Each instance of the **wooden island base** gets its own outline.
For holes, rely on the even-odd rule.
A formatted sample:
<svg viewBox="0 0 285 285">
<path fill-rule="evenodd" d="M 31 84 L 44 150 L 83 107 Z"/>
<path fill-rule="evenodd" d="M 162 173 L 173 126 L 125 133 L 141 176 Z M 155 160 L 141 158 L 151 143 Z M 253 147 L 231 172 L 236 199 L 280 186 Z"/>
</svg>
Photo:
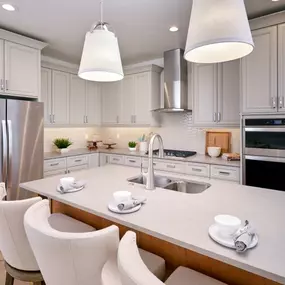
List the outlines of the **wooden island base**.
<svg viewBox="0 0 285 285">
<path fill-rule="evenodd" d="M 92 226 L 98 229 L 102 229 L 114 224 L 118 226 L 120 230 L 120 238 L 124 235 L 126 231 L 131 230 L 136 232 L 139 247 L 160 256 L 166 260 L 168 272 L 171 272 L 179 266 L 184 266 L 195 270 L 217 279 L 230 285 L 279 285 L 281 284 L 254 274 L 219 261 L 165 241 L 121 225 L 89 213 L 59 202 L 52 200 L 51 203 L 51 208 L 53 213 L 61 213 L 65 214 Z"/>
</svg>

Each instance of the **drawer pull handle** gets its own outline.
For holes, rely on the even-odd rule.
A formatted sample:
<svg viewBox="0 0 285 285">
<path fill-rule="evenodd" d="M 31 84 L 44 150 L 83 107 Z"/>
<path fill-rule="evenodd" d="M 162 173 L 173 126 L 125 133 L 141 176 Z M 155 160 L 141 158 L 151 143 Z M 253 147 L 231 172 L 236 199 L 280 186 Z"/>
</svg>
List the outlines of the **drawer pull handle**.
<svg viewBox="0 0 285 285">
<path fill-rule="evenodd" d="M 60 164 L 58 163 L 52 163 L 54 164 L 50 164 L 50 166 L 56 166 Z"/>
<path fill-rule="evenodd" d="M 167 168 L 172 168 L 173 169 L 177 167 L 174 165 L 167 165 Z"/>
<path fill-rule="evenodd" d="M 82 160 L 81 159 L 77 159 L 77 160 L 74 161 L 76 162 L 81 162 Z"/>
<path fill-rule="evenodd" d="M 119 161 L 119 159 L 117 158 L 113 158 L 113 161 Z"/>
<path fill-rule="evenodd" d="M 135 160 L 129 160 L 129 162 L 133 163 L 137 163 L 136 162 Z"/>
<path fill-rule="evenodd" d="M 202 169 L 198 168 L 192 168 L 192 171 L 198 172 L 202 172 Z"/>
<path fill-rule="evenodd" d="M 230 173 L 229 172 L 219 171 L 219 174 L 224 175 L 230 175 Z"/>
</svg>

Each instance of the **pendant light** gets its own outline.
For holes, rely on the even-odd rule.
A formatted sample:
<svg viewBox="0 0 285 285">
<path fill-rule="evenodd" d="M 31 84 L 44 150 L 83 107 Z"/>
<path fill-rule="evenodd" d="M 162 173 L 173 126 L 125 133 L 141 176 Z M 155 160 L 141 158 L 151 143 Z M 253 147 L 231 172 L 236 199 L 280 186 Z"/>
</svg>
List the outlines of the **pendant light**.
<svg viewBox="0 0 285 285">
<path fill-rule="evenodd" d="M 108 30 L 109 24 L 103 21 L 103 0 L 100 1 L 101 11 L 101 21 L 93 25 L 90 31 L 86 33 L 85 41 L 83 49 L 81 61 L 78 76 L 86 80 L 102 82 L 107 82 L 123 80 L 124 76 L 120 54 L 119 48 L 118 41 L 114 33 Z"/>
<path fill-rule="evenodd" d="M 192 8 L 189 27 L 184 57 L 187 61 L 198 63 L 212 63 L 223 62 L 241 58 L 249 54 L 253 51 L 254 46 L 245 7 L 243 0 L 193 0 Z"/>
</svg>

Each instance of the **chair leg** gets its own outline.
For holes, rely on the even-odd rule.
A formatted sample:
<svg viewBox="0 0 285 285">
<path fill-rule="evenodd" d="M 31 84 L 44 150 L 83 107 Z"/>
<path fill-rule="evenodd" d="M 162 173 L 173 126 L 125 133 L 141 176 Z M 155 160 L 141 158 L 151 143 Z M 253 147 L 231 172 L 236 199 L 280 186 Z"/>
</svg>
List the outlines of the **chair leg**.
<svg viewBox="0 0 285 285">
<path fill-rule="evenodd" d="M 14 278 L 7 272 L 6 271 L 6 276 L 5 285 L 13 285 L 14 283 Z"/>
</svg>

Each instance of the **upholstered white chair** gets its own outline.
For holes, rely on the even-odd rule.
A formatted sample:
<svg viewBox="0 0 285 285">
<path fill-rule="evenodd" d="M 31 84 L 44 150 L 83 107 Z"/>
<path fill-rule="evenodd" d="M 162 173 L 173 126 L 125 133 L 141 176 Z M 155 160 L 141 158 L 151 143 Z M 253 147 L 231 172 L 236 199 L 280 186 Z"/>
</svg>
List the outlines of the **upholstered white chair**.
<svg viewBox="0 0 285 285">
<path fill-rule="evenodd" d="M 14 279 L 29 282 L 39 283 L 43 281 L 43 279 L 40 273 L 38 264 L 35 258 L 26 235 L 24 227 L 24 216 L 27 210 L 33 205 L 42 200 L 40 197 L 30 199 L 13 201 L 4 201 L 0 200 L 0 252 L 1 250 L 5 263 L 6 273 L 6 280 L 7 284 L 13 284 Z M 57 229 L 67 230 L 76 232 L 79 231 L 94 231 L 94 228 L 64 215 L 60 214 L 55 214 L 50 217 L 49 223 Z"/>
<path fill-rule="evenodd" d="M 134 232 L 128 231 L 121 240 L 119 245 L 118 254 L 118 266 L 121 277 L 122 285 L 164 285 L 162 284 L 170 285 L 225 285 L 225 284 L 217 280 L 205 275 L 184 267 L 180 267 L 174 271 L 171 276 L 167 279 L 165 283 L 162 282 L 148 270 L 147 266 L 144 263 L 140 256 L 136 241 L 136 235 Z"/>
<path fill-rule="evenodd" d="M 58 231 L 51 227 L 48 221 L 51 215 L 48 201 L 43 200 L 35 204 L 28 209 L 24 218 L 24 224 L 28 239 L 40 268 L 42 274 L 47 285 L 92 285 L 101 283 L 101 273 L 103 266 L 109 258 L 113 258 L 116 256 L 119 242 L 119 232 L 118 227 L 112 226 L 98 231 L 82 233 L 71 233 Z"/>
</svg>

